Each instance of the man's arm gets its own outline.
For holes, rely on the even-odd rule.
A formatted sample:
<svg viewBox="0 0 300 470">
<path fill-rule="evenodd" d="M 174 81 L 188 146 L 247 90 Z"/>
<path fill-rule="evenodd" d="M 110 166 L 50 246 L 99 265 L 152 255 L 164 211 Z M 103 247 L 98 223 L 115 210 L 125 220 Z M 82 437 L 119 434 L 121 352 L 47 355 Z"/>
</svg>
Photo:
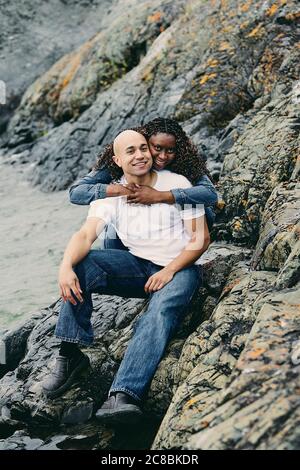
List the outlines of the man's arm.
<svg viewBox="0 0 300 470">
<path fill-rule="evenodd" d="M 184 220 L 185 227 L 191 237 L 189 242 L 181 253 L 170 263 L 161 270 L 149 278 L 145 286 L 145 291 L 148 293 L 159 290 L 166 284 L 171 281 L 175 274 L 179 271 L 195 263 L 195 262 L 208 247 L 210 243 L 210 237 L 205 216 L 200 216 L 202 217 L 186 220 Z"/>
<path fill-rule="evenodd" d="M 81 303 L 83 300 L 81 294 L 82 292 L 77 275 L 73 270 L 73 267 L 81 261 L 89 252 L 92 245 L 105 226 L 105 222 L 103 220 L 96 217 L 89 217 L 79 231 L 72 236 L 66 248 L 59 271 L 59 282 L 60 294 L 65 302 L 68 300 L 75 306 L 76 302 L 71 293 L 73 293 Z"/>
</svg>

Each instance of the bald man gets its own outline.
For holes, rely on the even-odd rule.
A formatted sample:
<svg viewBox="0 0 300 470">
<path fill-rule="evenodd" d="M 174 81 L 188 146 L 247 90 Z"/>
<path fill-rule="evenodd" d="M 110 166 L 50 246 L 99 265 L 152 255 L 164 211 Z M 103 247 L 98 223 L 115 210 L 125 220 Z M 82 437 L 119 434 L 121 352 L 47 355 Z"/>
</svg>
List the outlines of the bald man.
<svg viewBox="0 0 300 470">
<path fill-rule="evenodd" d="M 59 272 L 59 289 L 63 300 L 55 332 L 56 337 L 62 340 L 54 371 L 43 383 L 44 394 L 51 399 L 57 397 L 69 389 L 74 381 L 89 365 L 89 357 L 80 350 L 79 346 L 90 346 L 94 340 L 91 318 L 93 308 L 91 296 L 92 292 L 126 297 L 149 298 L 148 307 L 136 323 L 134 333 L 109 391 L 108 398 L 97 412 L 96 417 L 104 423 L 133 423 L 142 418 L 141 406 L 158 365 L 168 343 L 181 323 L 190 301 L 202 278 L 199 257 L 209 246 L 209 234 L 206 223 L 204 208 L 183 209 L 167 204 L 155 204 L 151 205 L 127 204 L 127 196 L 121 196 L 97 200 L 91 203 L 86 222 L 72 237 L 66 248 Z M 152 169 L 152 159 L 146 139 L 136 131 L 128 130 L 118 135 L 114 142 L 114 161 L 124 172 L 119 184 L 142 184 L 164 191 L 174 188 L 186 188 L 192 186 L 186 178 L 166 170 L 158 172 Z M 128 250 L 91 250 L 92 245 L 107 224 L 112 224 L 121 240 Z"/>
</svg>

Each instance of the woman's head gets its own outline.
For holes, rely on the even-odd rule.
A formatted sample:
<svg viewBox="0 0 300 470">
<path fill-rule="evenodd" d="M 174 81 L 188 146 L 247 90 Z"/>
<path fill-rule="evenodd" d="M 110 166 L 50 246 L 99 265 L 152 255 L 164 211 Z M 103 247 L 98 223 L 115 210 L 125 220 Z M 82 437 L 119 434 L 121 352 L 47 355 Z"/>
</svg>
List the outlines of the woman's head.
<svg viewBox="0 0 300 470">
<path fill-rule="evenodd" d="M 187 178 L 194 184 L 205 174 L 209 175 L 206 165 L 205 159 L 199 154 L 197 149 L 178 122 L 173 119 L 163 118 L 158 117 L 152 120 L 147 123 L 142 127 L 132 129 L 144 135 L 147 139 L 154 163 L 154 168 L 157 170 L 167 169 L 179 174 L 181 174 Z M 113 179 L 116 180 L 122 176 L 122 172 L 113 161 L 113 144 L 109 144 L 99 156 L 95 168 L 107 167 L 110 172 Z"/>
<path fill-rule="evenodd" d="M 180 125 L 175 120 L 161 118 L 157 118 L 145 124 L 144 130 L 154 162 L 154 168 L 158 170 L 166 168 L 176 157 L 178 141 L 179 141 L 183 131 Z"/>
<path fill-rule="evenodd" d="M 206 165 L 205 159 L 199 155 L 196 147 L 178 122 L 173 119 L 158 117 L 144 125 L 142 131 L 147 139 L 154 163 L 154 168 L 158 170 L 168 169 L 185 176 L 194 183 L 205 174 L 209 174 Z"/>
</svg>

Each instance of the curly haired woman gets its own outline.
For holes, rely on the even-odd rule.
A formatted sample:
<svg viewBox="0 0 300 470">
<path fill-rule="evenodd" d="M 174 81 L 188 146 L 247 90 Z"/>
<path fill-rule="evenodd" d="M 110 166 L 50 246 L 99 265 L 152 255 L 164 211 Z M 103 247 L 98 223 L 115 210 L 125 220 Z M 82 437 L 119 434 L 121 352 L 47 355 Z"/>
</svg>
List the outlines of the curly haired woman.
<svg viewBox="0 0 300 470">
<path fill-rule="evenodd" d="M 113 145 L 109 143 L 98 157 L 95 167 L 89 174 L 75 182 L 69 189 L 70 199 L 72 203 L 81 205 L 88 204 L 95 200 L 107 197 L 126 196 L 129 203 L 150 204 L 162 203 L 177 204 L 182 207 L 186 204 L 192 205 L 203 204 L 205 208 L 206 217 L 209 229 L 211 229 L 215 218 L 214 206 L 217 201 L 217 193 L 212 182 L 204 159 L 199 155 L 196 147 L 178 123 L 172 119 L 165 119 L 159 117 L 136 129 L 146 137 L 154 163 L 154 169 L 158 171 L 165 169 L 183 175 L 194 185 L 186 190 L 180 188 L 169 191 L 159 191 L 147 186 L 121 185 L 117 183 L 121 176 L 119 167 L 113 162 Z M 104 248 L 125 248 L 112 232 L 112 228 L 108 228 L 104 244 Z"/>
</svg>

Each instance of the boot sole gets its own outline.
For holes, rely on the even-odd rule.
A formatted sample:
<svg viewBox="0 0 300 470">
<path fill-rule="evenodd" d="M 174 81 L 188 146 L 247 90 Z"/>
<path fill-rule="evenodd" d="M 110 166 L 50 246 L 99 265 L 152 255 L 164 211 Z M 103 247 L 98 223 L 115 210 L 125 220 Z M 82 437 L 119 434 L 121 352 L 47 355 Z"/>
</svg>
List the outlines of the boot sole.
<svg viewBox="0 0 300 470">
<path fill-rule="evenodd" d="M 43 390 L 44 394 L 47 398 L 53 399 L 58 397 L 68 390 L 74 382 L 77 377 L 81 374 L 81 372 L 89 367 L 90 367 L 90 362 L 86 355 L 85 357 L 72 372 L 66 382 L 60 387 L 56 390 L 53 391 Z"/>
<path fill-rule="evenodd" d="M 140 410 L 121 410 L 117 411 L 104 411 L 99 415 L 96 414 L 96 419 L 104 424 L 137 424 L 141 419 L 144 413 Z"/>
</svg>

